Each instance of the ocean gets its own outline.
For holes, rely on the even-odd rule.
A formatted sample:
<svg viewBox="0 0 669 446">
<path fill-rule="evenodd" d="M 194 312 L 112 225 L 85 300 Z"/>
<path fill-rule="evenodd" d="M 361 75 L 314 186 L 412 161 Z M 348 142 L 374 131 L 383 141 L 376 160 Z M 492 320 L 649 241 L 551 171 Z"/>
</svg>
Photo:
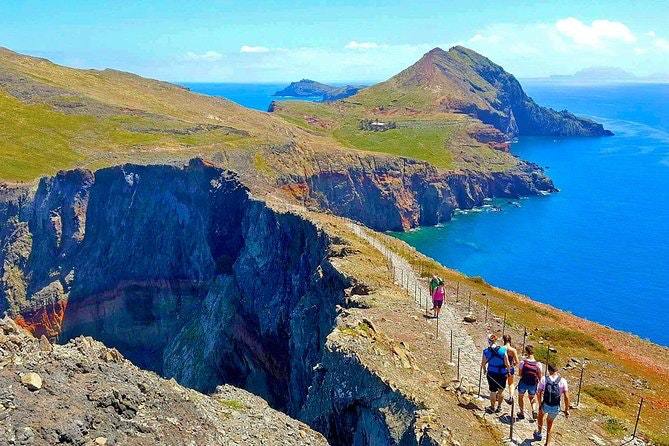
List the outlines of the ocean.
<svg viewBox="0 0 669 446">
<path fill-rule="evenodd" d="M 481 209 L 457 214 L 452 221 L 441 226 L 394 234 L 444 265 L 474 276 L 480 276 L 493 285 L 523 293 L 534 299 L 615 328 L 631 332 L 660 344 L 669 345 L 669 208 L 669 85 L 632 85 L 573 86 L 527 82 L 522 86 L 538 103 L 598 120 L 616 134 L 611 138 L 522 138 L 512 146 L 512 153 L 544 167 L 561 192 L 549 195 L 518 200 L 499 200 Z M 225 97 L 249 107 L 266 110 L 273 93 L 283 85 L 185 84 L 194 91 Z"/>
</svg>

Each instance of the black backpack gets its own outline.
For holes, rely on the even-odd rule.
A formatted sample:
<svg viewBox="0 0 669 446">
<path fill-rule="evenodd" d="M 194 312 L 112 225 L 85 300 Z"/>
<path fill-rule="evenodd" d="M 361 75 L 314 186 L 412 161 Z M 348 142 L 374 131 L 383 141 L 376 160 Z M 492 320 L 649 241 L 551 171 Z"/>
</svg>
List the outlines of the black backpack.
<svg viewBox="0 0 669 446">
<path fill-rule="evenodd" d="M 551 406 L 559 406 L 561 401 L 560 382 L 562 378 L 559 375 L 555 381 L 551 381 L 547 375 L 543 396 L 543 401 L 546 405 Z"/>
</svg>

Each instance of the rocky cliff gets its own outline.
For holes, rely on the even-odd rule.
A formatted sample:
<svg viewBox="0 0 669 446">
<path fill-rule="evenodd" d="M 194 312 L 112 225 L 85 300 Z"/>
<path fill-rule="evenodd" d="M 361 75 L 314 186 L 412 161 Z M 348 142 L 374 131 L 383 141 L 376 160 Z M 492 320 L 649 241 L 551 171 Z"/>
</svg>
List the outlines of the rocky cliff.
<svg viewBox="0 0 669 446">
<path fill-rule="evenodd" d="M 531 163 L 520 162 L 516 168 L 500 171 L 441 171 L 424 162 L 408 159 L 353 155 L 341 161 L 332 156 L 328 159 L 315 154 L 315 159 L 307 161 L 319 169 L 296 174 L 282 176 L 279 181 L 282 189 L 300 202 L 311 204 L 340 216 L 348 217 L 361 222 L 374 230 L 405 230 L 419 226 L 435 225 L 450 220 L 455 209 L 470 209 L 484 204 L 484 200 L 490 198 L 513 198 L 543 194 L 556 191 L 553 184 L 540 167 Z"/>
<path fill-rule="evenodd" d="M 88 337 L 79 337 L 63 345 L 52 345 L 45 337 L 38 340 L 19 327 L 10 318 L 0 319 L 0 445 L 110 445 L 218 445 L 239 444 L 260 446 L 270 444 L 293 445 L 327 445 L 325 438 L 305 425 L 271 408 L 259 397 L 231 386 L 220 386 L 210 395 L 205 395 L 135 367 L 119 353 Z"/>
<path fill-rule="evenodd" d="M 0 208 L 0 264 L 1 286 L 0 311 L 7 311 L 19 324 L 35 333 L 63 342 L 85 334 L 114 347 L 139 366 L 202 392 L 213 392 L 219 384 L 230 383 L 262 396 L 274 407 L 303 420 L 324 433 L 333 444 L 416 444 L 414 404 L 360 364 L 356 357 L 327 341 L 337 326 L 337 306 L 346 306 L 354 281 L 337 270 L 330 261 L 333 242 L 328 235 L 312 223 L 297 215 L 279 212 L 252 198 L 233 173 L 194 160 L 188 167 L 126 165 L 92 172 L 79 169 L 41 180 L 35 191 L 24 187 L 5 187 Z"/>
</svg>

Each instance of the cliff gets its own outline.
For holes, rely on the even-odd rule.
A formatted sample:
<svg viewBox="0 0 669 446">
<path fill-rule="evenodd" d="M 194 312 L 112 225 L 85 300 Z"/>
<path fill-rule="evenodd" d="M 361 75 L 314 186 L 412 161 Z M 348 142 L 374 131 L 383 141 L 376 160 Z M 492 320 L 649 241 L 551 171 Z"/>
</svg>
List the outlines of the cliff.
<svg viewBox="0 0 669 446">
<path fill-rule="evenodd" d="M 332 101 L 345 98 L 355 94 L 363 87 L 350 85 L 338 86 L 333 86 L 307 79 L 303 79 L 297 82 L 293 82 L 285 88 L 274 93 L 274 96 L 293 97 L 300 98 L 319 97 L 324 101 Z"/>
<path fill-rule="evenodd" d="M 348 303 L 356 281 L 332 265 L 332 237 L 302 216 L 276 211 L 263 202 L 253 199 L 235 175 L 197 160 L 184 167 L 127 165 L 96 171 L 74 170 L 41 180 L 35 191 L 22 186 L 5 189 L 2 205 L 0 266 L 1 285 L 0 312 L 7 311 L 19 324 L 35 334 L 63 342 L 82 336 L 91 336 L 118 350 L 135 364 L 193 389 L 210 393 L 225 382 L 262 396 L 270 405 L 304 421 L 323 433 L 332 444 L 417 444 L 415 404 L 370 372 L 354 354 L 344 352 L 334 336 L 339 323 L 338 315 Z"/>
</svg>

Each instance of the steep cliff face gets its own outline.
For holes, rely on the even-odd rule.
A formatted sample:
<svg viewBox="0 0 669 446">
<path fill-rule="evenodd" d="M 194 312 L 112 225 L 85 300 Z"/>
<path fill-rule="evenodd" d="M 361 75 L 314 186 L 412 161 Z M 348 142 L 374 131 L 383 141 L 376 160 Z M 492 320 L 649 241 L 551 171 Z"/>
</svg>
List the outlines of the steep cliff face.
<svg viewBox="0 0 669 446">
<path fill-rule="evenodd" d="M 556 191 L 551 180 L 545 176 L 541 168 L 531 163 L 520 163 L 518 168 L 501 172 L 442 172 L 426 163 L 408 159 L 403 160 L 389 159 L 377 160 L 361 157 L 358 163 L 350 163 L 346 168 L 325 168 L 311 175 L 287 177 L 283 179 L 282 188 L 299 200 L 311 202 L 338 215 L 355 219 L 376 230 L 404 230 L 419 226 L 429 226 L 450 220 L 455 209 L 467 209 L 484 204 L 486 198 L 515 198 Z"/>
<path fill-rule="evenodd" d="M 32 331 L 65 341 L 80 335 L 89 335 L 119 350 L 134 363 L 200 391 L 211 392 L 221 383 L 231 383 L 263 397 L 274 407 L 301 418 L 325 434 L 333 444 L 415 444 L 414 423 L 415 406 L 359 364 L 356 358 L 326 341 L 337 325 L 337 305 L 344 305 L 351 279 L 341 274 L 329 261 L 330 238 L 312 223 L 296 215 L 276 212 L 264 203 L 253 199 L 232 173 L 194 161 L 187 167 L 125 165 L 92 173 L 79 169 L 41 180 L 35 192 L 21 188 L 5 189 L 0 210 L 2 306 L 17 322 Z"/>
</svg>

